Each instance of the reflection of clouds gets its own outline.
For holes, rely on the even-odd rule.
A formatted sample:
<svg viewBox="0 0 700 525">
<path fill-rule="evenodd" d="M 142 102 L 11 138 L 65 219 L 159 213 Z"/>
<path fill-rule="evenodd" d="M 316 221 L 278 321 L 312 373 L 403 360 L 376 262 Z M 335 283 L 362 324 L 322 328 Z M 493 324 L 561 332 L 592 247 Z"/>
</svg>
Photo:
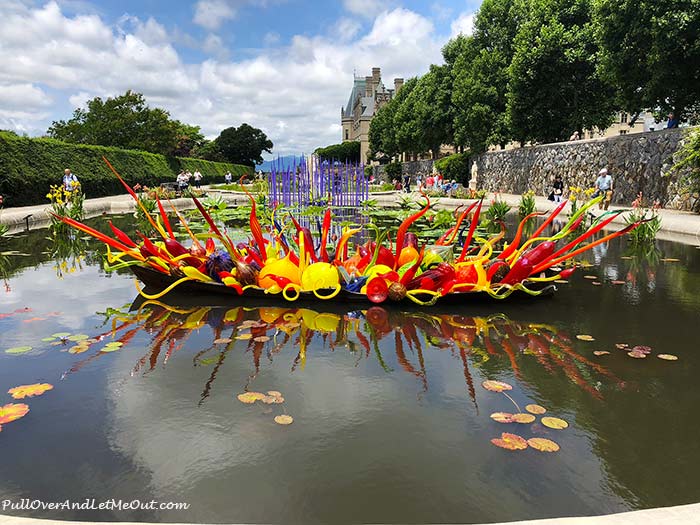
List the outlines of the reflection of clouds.
<svg viewBox="0 0 700 525">
<path fill-rule="evenodd" d="M 110 434 L 114 447 L 152 474 L 154 490 L 184 490 L 219 472 L 264 462 L 265 458 L 282 454 L 287 441 L 279 438 L 281 430 L 271 421 L 282 409 L 272 405 L 272 413 L 261 416 L 262 407 L 243 405 L 234 398 L 243 389 L 250 364 L 248 356 L 229 355 L 225 364 L 213 387 L 213 396 L 197 408 L 198 396 L 212 368 L 193 369 L 183 350 L 174 358 L 170 360 L 166 369 L 153 372 L 147 376 L 130 379 L 120 393 L 113 395 L 113 424 Z M 394 382 L 381 376 L 373 377 L 350 373 L 346 369 L 354 366 L 355 355 L 348 353 L 342 367 L 323 357 L 311 349 L 305 371 L 299 370 L 291 374 L 287 371 L 297 349 L 287 347 L 278 357 L 272 370 L 264 366 L 259 380 L 251 385 L 252 390 L 280 389 L 285 394 L 287 411 L 298 420 L 292 428 L 312 445 L 372 417 L 378 400 L 396 398 Z M 135 356 L 133 352 L 120 352 L 120 364 L 113 370 L 124 370 L 134 366 Z M 311 418 L 320 425 L 309 427 L 303 424 Z M 122 381 L 123 377 L 113 377 L 114 382 Z M 290 384 L 286 389 L 279 385 Z M 277 372 L 277 362 L 282 369 Z M 307 381 L 310 374 L 314 381 Z"/>
<path fill-rule="evenodd" d="M 96 266 L 88 266 L 81 271 L 65 275 L 64 279 L 58 279 L 53 269 L 53 263 L 46 263 L 35 269 L 29 269 L 11 279 L 12 291 L 4 295 L 3 308 L 13 309 L 28 306 L 38 313 L 61 311 L 60 321 L 62 326 L 75 329 L 82 326 L 86 317 L 93 315 L 104 306 L 120 306 L 131 301 L 135 293 L 128 276 L 112 275 L 106 276 Z"/>
<path fill-rule="evenodd" d="M 344 348 L 325 349 L 317 336 L 308 347 L 305 365 L 291 370 L 298 348 L 292 339 L 271 362 L 263 358 L 260 372 L 249 388 L 253 390 L 279 389 L 286 398 L 286 411 L 296 419 L 290 428 L 277 427 L 271 420 L 280 409 L 276 406 L 266 415 L 264 405 L 244 405 L 235 400 L 253 369 L 252 358 L 240 341 L 228 354 L 205 403 L 198 407 L 199 395 L 213 367 L 192 367 L 191 355 L 208 346 L 209 330 L 203 330 L 167 362 L 150 373 L 126 378 L 143 350 L 117 352 L 109 385 L 121 384 L 124 388 L 109 388 L 113 408 L 108 433 L 112 447 L 150 477 L 154 498 L 164 499 L 173 496 L 207 509 L 209 520 L 246 520 L 255 515 L 258 521 L 276 521 L 293 507 L 295 517 L 311 511 L 305 507 L 312 497 L 317 505 L 340 508 L 345 500 L 371 501 L 382 495 L 393 503 L 404 492 L 422 489 L 426 499 L 454 505 L 469 486 L 467 499 L 480 506 L 486 501 L 508 501 L 513 515 L 530 515 L 532 494 L 568 492 L 567 502 L 575 508 L 616 508 L 617 500 L 609 494 L 604 468 L 592 452 L 584 432 L 561 437 L 568 454 L 559 454 L 551 465 L 544 465 L 536 455 L 521 469 L 503 461 L 502 453 L 487 441 L 503 430 L 488 419 L 489 412 L 510 409 L 508 401 L 479 387 L 485 376 L 470 362 L 480 409 L 478 414 L 470 401 L 459 354 L 427 345 L 422 352 L 431 389 L 424 393 L 419 379 L 403 370 L 397 362 L 391 333 L 378 345 L 389 372 L 383 370 L 373 349 L 366 358 L 363 350 L 353 353 Z M 416 369 L 420 368 L 417 354 L 404 347 L 406 355 Z M 409 504 L 424 513 L 430 505 L 416 502 Z M 563 502 L 551 506 L 564 515 Z M 525 389 L 524 397 L 542 397 Z M 260 516 L 253 513 L 259 506 L 266 507 Z M 559 414 L 574 423 L 573 415 Z M 359 522 L 368 517 L 360 511 Z M 499 379 L 512 380 L 510 374 Z"/>
</svg>

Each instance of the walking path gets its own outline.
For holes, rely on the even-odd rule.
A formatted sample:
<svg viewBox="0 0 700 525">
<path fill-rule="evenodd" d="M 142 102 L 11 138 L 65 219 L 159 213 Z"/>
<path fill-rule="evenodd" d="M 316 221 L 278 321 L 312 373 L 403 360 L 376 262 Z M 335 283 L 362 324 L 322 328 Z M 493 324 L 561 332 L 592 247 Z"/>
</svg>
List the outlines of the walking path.
<svg viewBox="0 0 700 525">
<path fill-rule="evenodd" d="M 686 505 L 613 514 L 605 516 L 570 518 L 558 518 L 526 521 L 508 522 L 508 525 L 696 525 L 700 524 L 700 504 Z M 83 521 L 79 522 L 71 521 L 43 520 L 0 515 L 0 525 L 85 525 L 96 522 Z M 109 525 L 137 525 L 131 522 L 115 523 Z"/>
</svg>

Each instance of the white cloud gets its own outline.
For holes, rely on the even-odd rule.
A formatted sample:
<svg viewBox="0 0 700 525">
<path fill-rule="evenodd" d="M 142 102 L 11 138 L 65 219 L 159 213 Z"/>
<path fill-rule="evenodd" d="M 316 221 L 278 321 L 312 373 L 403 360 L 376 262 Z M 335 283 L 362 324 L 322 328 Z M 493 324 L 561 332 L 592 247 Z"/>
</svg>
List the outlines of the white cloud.
<svg viewBox="0 0 700 525">
<path fill-rule="evenodd" d="M 474 25 L 475 13 L 468 13 L 464 12 L 457 19 L 452 22 L 451 27 L 451 38 L 455 37 L 461 34 L 467 36 L 472 34 L 474 29 Z"/>
<path fill-rule="evenodd" d="M 343 42 L 350 40 L 356 36 L 361 29 L 361 24 L 356 20 L 348 18 L 341 18 L 335 25 L 331 36 L 334 37 Z"/>
<path fill-rule="evenodd" d="M 281 36 L 276 32 L 272 31 L 266 33 L 263 38 L 263 44 L 266 46 L 272 46 L 280 42 Z"/>
<path fill-rule="evenodd" d="M 226 0 L 199 0 L 195 7 L 195 15 L 193 21 L 197 24 L 202 26 L 210 30 L 214 30 L 227 20 L 235 18 L 236 11 Z"/>
<path fill-rule="evenodd" d="M 275 144 L 275 154 L 310 152 L 319 146 L 340 141 L 339 110 L 346 102 L 352 87 L 354 69 L 361 75 L 370 75 L 372 67 L 381 67 L 385 84 L 391 86 L 395 77 L 409 77 L 424 73 L 430 64 L 441 62 L 440 49 L 444 42 L 428 19 L 407 9 L 397 9 L 377 15 L 369 31 L 364 34 L 350 22 L 338 21 L 338 27 L 344 27 L 343 39 L 335 32 L 322 36 L 295 35 L 287 46 L 262 48 L 251 58 L 232 61 L 214 50 L 226 49 L 219 36 L 211 33 L 199 46 L 209 50 L 210 58 L 201 63 L 185 64 L 172 44 L 183 35 L 169 34 L 157 20 L 124 19 L 116 27 L 110 26 L 96 15 L 67 17 L 54 1 L 41 8 L 28 7 L 8 9 L 0 1 L 0 64 L 0 84 L 35 101 L 48 100 L 48 88 L 58 107 L 78 107 L 94 96 L 114 96 L 130 89 L 143 93 L 150 105 L 166 108 L 175 119 L 201 126 L 207 137 L 214 138 L 223 128 L 247 122 L 264 130 Z M 69 114 L 57 113 L 47 116 L 50 106 L 19 101 L 10 108 L 0 108 L 0 119 L 12 119 L 12 128 L 22 131 L 29 128 L 44 132 L 52 120 L 71 118 Z M 41 130 L 39 116 L 46 119 Z M 22 113 L 31 113 L 24 121 Z"/>
<path fill-rule="evenodd" d="M 343 4 L 346 10 L 353 14 L 368 18 L 372 18 L 380 12 L 387 3 L 380 0 L 343 0 Z"/>
</svg>

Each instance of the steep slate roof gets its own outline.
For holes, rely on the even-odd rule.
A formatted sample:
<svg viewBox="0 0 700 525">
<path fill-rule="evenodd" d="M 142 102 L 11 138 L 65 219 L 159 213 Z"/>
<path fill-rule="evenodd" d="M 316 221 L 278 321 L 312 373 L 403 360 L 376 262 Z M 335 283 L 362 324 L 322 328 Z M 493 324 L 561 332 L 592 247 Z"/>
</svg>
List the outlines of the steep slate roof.
<svg viewBox="0 0 700 525">
<path fill-rule="evenodd" d="M 353 88 L 350 95 L 349 99 L 344 111 L 344 116 L 349 117 L 353 115 L 354 103 L 358 95 L 364 98 L 364 94 L 366 89 L 366 82 L 364 78 L 355 78 Z"/>
</svg>

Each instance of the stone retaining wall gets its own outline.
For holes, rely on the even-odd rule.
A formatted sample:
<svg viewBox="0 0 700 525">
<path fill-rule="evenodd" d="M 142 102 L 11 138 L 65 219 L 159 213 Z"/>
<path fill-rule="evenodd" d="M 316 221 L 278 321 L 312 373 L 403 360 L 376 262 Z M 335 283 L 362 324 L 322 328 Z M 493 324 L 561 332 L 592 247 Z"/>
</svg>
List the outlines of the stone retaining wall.
<svg viewBox="0 0 700 525">
<path fill-rule="evenodd" d="M 583 188 L 592 188 L 601 168 L 607 167 L 614 180 L 613 203 L 629 205 L 639 192 L 643 192 L 645 199 L 651 201 L 658 199 L 664 207 L 679 209 L 693 209 L 697 204 L 697 196 L 684 194 L 681 182 L 682 173 L 669 173 L 674 155 L 682 143 L 686 130 L 674 129 L 612 137 L 542 145 L 481 154 L 473 158 L 478 170 L 477 186 L 492 192 L 500 191 L 507 193 L 521 194 L 532 189 L 537 195 L 548 195 L 551 190 L 551 181 L 557 173 L 563 176 L 565 187 L 576 186 Z"/>
</svg>

